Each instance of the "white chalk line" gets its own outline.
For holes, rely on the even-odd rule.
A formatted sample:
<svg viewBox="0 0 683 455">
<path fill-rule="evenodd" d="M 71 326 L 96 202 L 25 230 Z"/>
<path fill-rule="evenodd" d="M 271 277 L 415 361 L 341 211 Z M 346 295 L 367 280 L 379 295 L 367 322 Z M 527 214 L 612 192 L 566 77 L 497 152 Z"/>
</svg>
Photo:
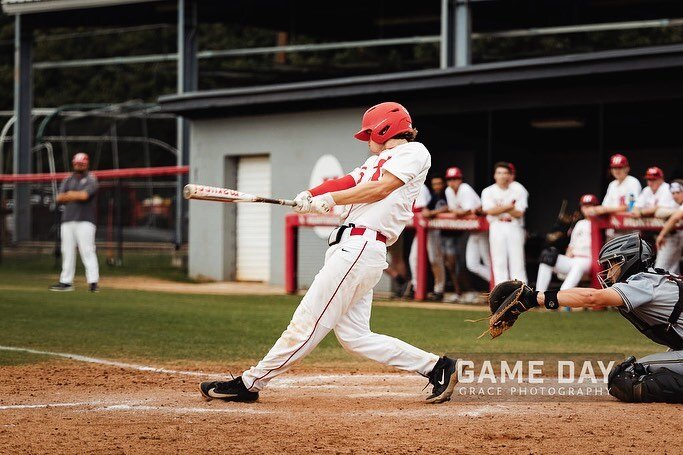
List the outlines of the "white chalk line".
<svg viewBox="0 0 683 455">
<path fill-rule="evenodd" d="M 292 411 L 288 409 L 259 409 L 243 404 L 232 404 L 227 407 L 196 407 L 161 405 L 136 404 L 131 402 L 103 404 L 100 400 L 88 402 L 53 403 L 6 405 L 0 406 L 0 411 L 66 408 L 70 408 L 86 412 L 118 412 L 188 414 L 227 414 L 250 415 L 272 415 L 276 414 L 291 415 Z M 485 405 L 466 410 L 456 410 L 458 408 L 426 404 L 424 408 L 407 410 L 403 409 L 392 410 L 376 409 L 353 411 L 330 410 L 329 415 L 350 417 L 371 416 L 416 418 L 433 417 L 479 417 L 487 415 L 507 413 L 508 407 Z M 307 410 L 300 413 L 308 414 Z"/>
<path fill-rule="evenodd" d="M 364 383 L 372 383 L 376 386 L 381 386 L 375 383 L 379 380 L 390 382 L 401 381 L 407 381 L 407 385 L 414 385 L 409 382 L 421 382 L 425 380 L 419 376 L 397 373 L 389 374 L 329 374 L 297 375 L 273 379 L 269 386 L 273 388 L 324 388 L 331 389 L 355 387 L 362 387 Z M 230 374 L 224 373 L 178 370 L 115 361 L 76 354 L 46 351 L 26 348 L 7 346 L 0 346 L 0 350 L 58 357 L 83 362 L 116 367 L 137 371 L 208 378 L 226 378 Z M 355 380 L 358 384 L 350 384 L 344 383 L 350 379 Z M 341 382 L 335 385 L 334 382 Z"/>
</svg>

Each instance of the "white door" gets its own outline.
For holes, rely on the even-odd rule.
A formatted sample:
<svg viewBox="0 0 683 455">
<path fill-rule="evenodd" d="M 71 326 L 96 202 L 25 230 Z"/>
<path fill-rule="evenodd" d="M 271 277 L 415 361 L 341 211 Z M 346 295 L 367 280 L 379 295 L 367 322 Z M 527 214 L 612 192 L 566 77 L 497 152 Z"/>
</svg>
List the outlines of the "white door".
<svg viewBox="0 0 683 455">
<path fill-rule="evenodd" d="M 236 275 L 238 281 L 268 281 L 270 277 L 270 205 L 259 203 L 237 203 L 237 221 L 236 225 L 237 245 L 237 266 Z M 271 170 L 268 156 L 258 156 L 256 157 L 241 157 L 238 162 L 237 183 L 237 191 L 262 196 L 271 196 Z"/>
</svg>

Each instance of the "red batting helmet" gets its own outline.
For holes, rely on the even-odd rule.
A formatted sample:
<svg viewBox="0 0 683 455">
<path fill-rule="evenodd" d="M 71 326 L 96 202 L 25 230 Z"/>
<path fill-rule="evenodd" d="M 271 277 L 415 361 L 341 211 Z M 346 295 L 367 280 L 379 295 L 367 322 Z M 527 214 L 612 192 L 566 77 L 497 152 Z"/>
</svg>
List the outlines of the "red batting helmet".
<svg viewBox="0 0 683 455">
<path fill-rule="evenodd" d="M 624 155 L 620 154 L 616 154 L 610 157 L 610 168 L 620 168 L 629 167 L 629 163 L 627 158 Z"/>
<path fill-rule="evenodd" d="M 598 199 L 595 195 L 591 194 L 584 194 L 580 199 L 580 205 L 599 205 L 599 203 Z"/>
<path fill-rule="evenodd" d="M 644 176 L 646 180 L 653 180 L 664 179 L 664 173 L 662 169 L 658 167 L 654 166 L 656 167 L 652 167 L 648 168 Z"/>
<path fill-rule="evenodd" d="M 362 141 L 367 141 L 371 139 L 376 143 L 383 144 L 388 140 L 401 133 L 412 130 L 412 121 L 410 115 L 406 109 L 398 103 L 392 102 L 385 102 L 374 106 L 367 110 L 363 116 L 361 129 L 353 136 Z"/>
<path fill-rule="evenodd" d="M 445 176 L 447 180 L 450 179 L 462 179 L 463 177 L 462 171 L 457 167 L 451 167 L 447 169 Z"/>
<path fill-rule="evenodd" d="M 82 152 L 79 152 L 74 155 L 72 159 L 72 165 L 79 164 L 89 164 L 89 158 L 87 154 Z"/>
</svg>

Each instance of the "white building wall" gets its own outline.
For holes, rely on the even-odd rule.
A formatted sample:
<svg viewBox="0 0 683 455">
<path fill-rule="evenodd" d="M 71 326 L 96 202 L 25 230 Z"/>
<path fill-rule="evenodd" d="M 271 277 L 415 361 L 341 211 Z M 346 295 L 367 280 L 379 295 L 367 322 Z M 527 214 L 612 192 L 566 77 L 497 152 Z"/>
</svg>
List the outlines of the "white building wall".
<svg viewBox="0 0 683 455">
<path fill-rule="evenodd" d="M 336 156 L 346 173 L 361 164 L 368 156 L 367 145 L 352 138 L 359 126 L 364 106 L 358 108 L 199 120 L 192 121 L 189 182 L 221 186 L 234 186 L 236 158 L 240 156 L 269 154 L 271 161 L 271 192 L 274 197 L 292 198 L 300 191 L 307 188 L 313 167 L 320 156 L 330 154 Z M 234 208 L 229 204 L 198 201 L 190 201 L 189 218 L 189 272 L 192 277 L 203 276 L 217 280 L 234 279 L 234 214 Z M 271 241 L 270 282 L 281 285 L 284 281 L 284 215 L 292 209 L 271 205 Z M 306 287 L 322 264 L 326 242 L 303 228 L 299 248 L 306 248 L 299 274 L 301 286 Z"/>
</svg>

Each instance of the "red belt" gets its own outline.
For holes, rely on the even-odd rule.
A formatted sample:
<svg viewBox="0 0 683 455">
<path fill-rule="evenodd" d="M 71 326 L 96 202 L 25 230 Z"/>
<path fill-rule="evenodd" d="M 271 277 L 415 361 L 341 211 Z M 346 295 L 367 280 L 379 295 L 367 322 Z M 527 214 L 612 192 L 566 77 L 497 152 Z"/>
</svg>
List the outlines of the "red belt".
<svg viewBox="0 0 683 455">
<path fill-rule="evenodd" d="M 363 227 L 353 227 L 351 230 L 350 235 L 352 236 L 359 235 L 363 235 L 367 229 Z M 381 242 L 386 243 L 387 239 L 384 235 L 379 232 L 376 232 L 376 240 Z"/>
</svg>

